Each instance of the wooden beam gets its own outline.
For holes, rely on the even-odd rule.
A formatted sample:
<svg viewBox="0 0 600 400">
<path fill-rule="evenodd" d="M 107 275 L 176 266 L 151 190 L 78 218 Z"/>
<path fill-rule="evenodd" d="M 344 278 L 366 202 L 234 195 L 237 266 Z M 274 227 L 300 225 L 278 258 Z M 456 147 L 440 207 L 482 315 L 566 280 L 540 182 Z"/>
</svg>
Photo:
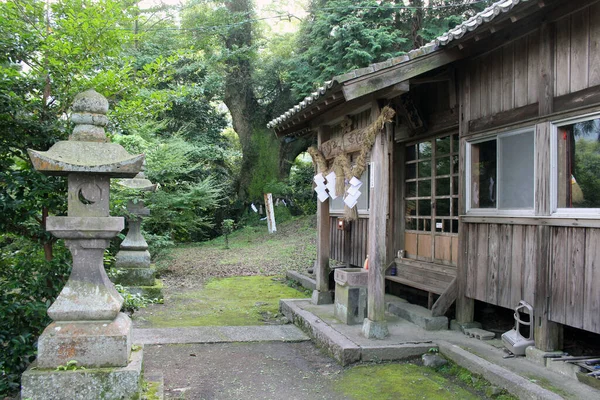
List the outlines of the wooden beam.
<svg viewBox="0 0 600 400">
<path fill-rule="evenodd" d="M 344 84 L 343 90 L 346 101 L 355 99 L 407 80 L 444 65 L 448 64 L 466 56 L 459 49 L 442 49 L 426 55 L 417 57 L 388 68 L 369 74 L 363 77 L 357 78 Z"/>
<path fill-rule="evenodd" d="M 385 270 L 387 266 L 386 231 L 386 223 L 389 207 L 389 148 L 388 132 L 385 130 L 377 135 L 371 151 L 371 172 L 373 178 L 370 200 L 370 214 L 368 226 L 368 255 L 369 259 L 367 317 L 363 326 L 363 334 L 368 338 L 376 338 L 381 339 L 389 335 L 385 315 Z M 377 102 L 373 102 L 370 120 L 374 121 L 381 114 Z"/>
<path fill-rule="evenodd" d="M 526 120 L 538 117 L 539 107 L 538 103 L 534 103 L 528 105 L 501 112 L 474 120 L 468 121 L 469 128 L 468 129 L 469 133 L 474 133 L 520 122 Z"/>
<path fill-rule="evenodd" d="M 590 106 L 596 104 L 600 104 L 600 85 L 599 85 L 561 96 L 555 98 L 553 104 L 554 111 L 558 112 L 563 111 L 567 111 L 576 108 Z"/>
<path fill-rule="evenodd" d="M 551 215 L 551 206 L 550 201 L 551 193 L 550 189 L 551 173 L 551 122 L 544 122 L 536 126 L 535 139 L 535 190 L 535 197 L 534 201 L 535 207 L 535 214 L 539 216 L 547 216 Z"/>
<path fill-rule="evenodd" d="M 458 289 L 457 278 L 454 278 L 446 290 L 444 291 L 433 305 L 431 309 L 432 315 L 434 317 L 443 316 L 454 302 L 457 298 Z"/>
<path fill-rule="evenodd" d="M 459 164 L 459 215 L 464 215 L 466 212 L 466 176 L 466 141 L 462 138 L 469 134 L 469 125 L 471 105 L 470 104 L 470 79 L 468 71 L 464 68 L 457 69 L 461 75 L 458 80 L 464 84 L 459 85 Z M 467 250 L 468 240 L 466 226 L 459 220 L 459 228 L 457 270 L 457 287 L 456 310 L 456 319 L 459 324 L 466 324 L 474 321 L 474 300 L 466 296 L 468 279 Z"/>
</svg>

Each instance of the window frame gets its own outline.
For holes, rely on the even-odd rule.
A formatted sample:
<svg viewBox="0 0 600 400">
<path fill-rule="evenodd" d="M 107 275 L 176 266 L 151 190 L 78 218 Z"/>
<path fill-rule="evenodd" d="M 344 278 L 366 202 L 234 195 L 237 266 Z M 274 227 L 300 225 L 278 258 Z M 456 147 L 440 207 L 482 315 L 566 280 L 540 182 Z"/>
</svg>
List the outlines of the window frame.
<svg viewBox="0 0 600 400">
<path fill-rule="evenodd" d="M 550 168 L 550 208 L 552 216 L 564 218 L 591 217 L 596 218 L 600 218 L 600 208 L 569 208 L 565 207 L 561 208 L 558 207 L 558 150 L 557 142 L 558 138 L 558 129 L 563 126 L 600 118 L 600 112 L 592 112 L 572 117 L 551 121 L 550 150 L 551 157 Z"/>
<path fill-rule="evenodd" d="M 534 125 L 525 127 L 501 132 L 496 132 L 485 135 L 472 140 L 466 139 L 465 154 L 465 211 L 467 215 L 472 216 L 535 216 L 535 204 L 537 195 L 536 190 L 536 181 L 538 178 L 537 168 L 535 160 L 535 156 L 537 148 L 536 138 L 537 134 L 537 127 Z M 499 138 L 527 133 L 528 132 L 533 133 L 533 151 L 532 155 L 533 165 L 533 178 L 532 182 L 533 196 L 533 202 L 530 209 L 518 209 L 512 208 L 502 209 L 498 208 L 500 201 L 499 197 L 500 189 L 496 188 L 496 201 L 497 203 L 495 208 L 471 208 L 472 178 L 471 170 L 472 166 L 471 158 L 472 154 L 472 145 L 492 140 L 496 140 L 497 145 L 496 164 L 497 166 L 496 179 L 497 184 L 501 181 L 500 176 L 500 167 L 501 147 L 499 142 Z"/>
</svg>

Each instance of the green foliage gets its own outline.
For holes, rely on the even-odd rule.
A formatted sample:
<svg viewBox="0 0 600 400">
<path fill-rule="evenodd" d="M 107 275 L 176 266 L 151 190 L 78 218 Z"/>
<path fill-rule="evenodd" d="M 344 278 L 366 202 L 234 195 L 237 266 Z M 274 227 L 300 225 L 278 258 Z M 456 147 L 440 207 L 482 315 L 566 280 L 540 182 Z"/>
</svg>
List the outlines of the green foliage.
<svg viewBox="0 0 600 400">
<path fill-rule="evenodd" d="M 277 143 L 271 132 L 260 131 L 255 133 L 252 137 L 252 144 L 255 160 L 251 176 L 251 180 L 248 186 L 248 193 L 249 199 L 261 201 L 266 190 L 266 185 L 271 184 L 279 179 L 278 153 L 273 150 L 277 149 Z"/>
<path fill-rule="evenodd" d="M 78 366 L 78 361 L 76 360 L 70 360 L 64 365 L 60 365 L 54 370 L 59 371 L 69 371 L 84 370 L 87 369 L 83 366 Z"/>
<path fill-rule="evenodd" d="M 289 180 L 291 191 L 292 208 L 294 215 L 311 215 L 316 213 L 316 205 L 317 203 L 316 194 L 313 189 L 313 184 L 314 168 L 311 161 L 304 161 L 300 157 L 295 160 L 290 173 Z"/>
<path fill-rule="evenodd" d="M 396 0 L 385 1 L 365 0 L 312 0 L 309 9 L 309 16 L 304 20 L 298 37 L 296 55 L 288 60 L 290 73 L 288 83 L 293 90 L 297 100 L 309 95 L 319 85 L 337 75 L 400 55 L 412 49 L 423 45 L 454 26 L 463 19 L 482 9 L 483 4 L 472 4 L 466 1 L 456 6 L 449 7 L 450 2 L 445 0 L 434 0 L 426 3 L 421 0 L 410 0 L 408 9 L 404 1 Z"/>
<path fill-rule="evenodd" d="M 19 389 L 20 375 L 35 357 L 37 337 L 51 321 L 46 313 L 48 308 L 64 285 L 70 271 L 70 255 L 63 245 L 56 245 L 55 256 L 52 261 L 46 261 L 42 250 L 37 243 L 17 236 L 0 234 L 0 315 L 2 322 L 0 326 L 0 397 Z"/>
<path fill-rule="evenodd" d="M 163 300 L 155 299 L 151 299 L 141 294 L 137 293 L 132 293 L 126 288 L 121 285 L 116 284 L 115 287 L 119 293 L 120 293 L 124 300 L 121 310 L 130 314 L 141 308 L 145 308 L 150 304 L 161 304 Z"/>
<path fill-rule="evenodd" d="M 229 235 L 233 232 L 234 226 L 234 220 L 230 219 L 224 219 L 222 222 L 221 226 L 221 230 L 225 240 L 225 248 L 229 250 L 229 243 L 228 239 Z"/>
</svg>

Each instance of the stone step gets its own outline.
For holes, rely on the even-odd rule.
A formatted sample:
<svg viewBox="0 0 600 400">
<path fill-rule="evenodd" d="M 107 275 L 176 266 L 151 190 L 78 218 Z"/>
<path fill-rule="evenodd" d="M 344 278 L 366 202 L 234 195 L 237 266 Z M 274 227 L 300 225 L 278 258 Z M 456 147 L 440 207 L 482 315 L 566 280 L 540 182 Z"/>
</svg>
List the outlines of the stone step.
<svg viewBox="0 0 600 400">
<path fill-rule="evenodd" d="M 398 301 L 386 301 L 386 307 L 388 312 L 415 324 L 416 325 L 421 327 L 426 330 L 431 331 L 444 330 L 448 329 L 448 318 L 444 316 L 437 317 L 433 317 L 430 310 L 420 306 L 406 302 Z"/>
<path fill-rule="evenodd" d="M 476 338 L 480 340 L 490 340 L 495 338 L 495 333 L 487 331 L 482 329 L 476 328 L 466 328 L 468 329 L 464 329 L 464 334 L 470 337 L 472 337 Z"/>
<path fill-rule="evenodd" d="M 295 271 L 289 270 L 286 273 L 287 280 L 288 279 L 297 282 L 306 289 L 313 290 L 317 289 L 316 288 L 316 283 L 315 279 L 312 278 Z"/>
</svg>

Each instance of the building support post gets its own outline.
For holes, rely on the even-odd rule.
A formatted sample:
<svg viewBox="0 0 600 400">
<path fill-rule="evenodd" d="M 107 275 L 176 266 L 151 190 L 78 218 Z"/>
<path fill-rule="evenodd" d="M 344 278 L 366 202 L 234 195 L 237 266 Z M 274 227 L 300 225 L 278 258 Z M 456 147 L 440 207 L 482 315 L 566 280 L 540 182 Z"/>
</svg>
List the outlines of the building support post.
<svg viewBox="0 0 600 400">
<path fill-rule="evenodd" d="M 316 268 L 315 272 L 316 276 L 316 288 L 313 292 L 311 302 L 316 305 L 325 304 L 331 304 L 333 301 L 331 293 L 329 290 L 329 279 L 330 269 L 329 265 L 330 253 L 330 226 L 329 203 L 329 198 L 323 202 L 317 200 L 317 253 Z M 318 134 L 318 147 L 325 141 L 326 127 L 319 127 Z"/>
<path fill-rule="evenodd" d="M 370 198 L 368 236 L 368 255 L 369 259 L 368 282 L 368 296 L 367 317 L 364 321 L 362 329 L 364 336 L 368 338 L 383 339 L 389 335 L 385 314 L 385 271 L 387 264 L 386 234 L 387 220 L 389 209 L 389 155 L 390 139 L 389 130 L 385 130 L 376 137 L 371 153 L 371 172 L 373 189 Z M 372 122 L 379 116 L 380 110 L 378 104 L 374 103 L 372 109 L 371 116 Z"/>
</svg>

